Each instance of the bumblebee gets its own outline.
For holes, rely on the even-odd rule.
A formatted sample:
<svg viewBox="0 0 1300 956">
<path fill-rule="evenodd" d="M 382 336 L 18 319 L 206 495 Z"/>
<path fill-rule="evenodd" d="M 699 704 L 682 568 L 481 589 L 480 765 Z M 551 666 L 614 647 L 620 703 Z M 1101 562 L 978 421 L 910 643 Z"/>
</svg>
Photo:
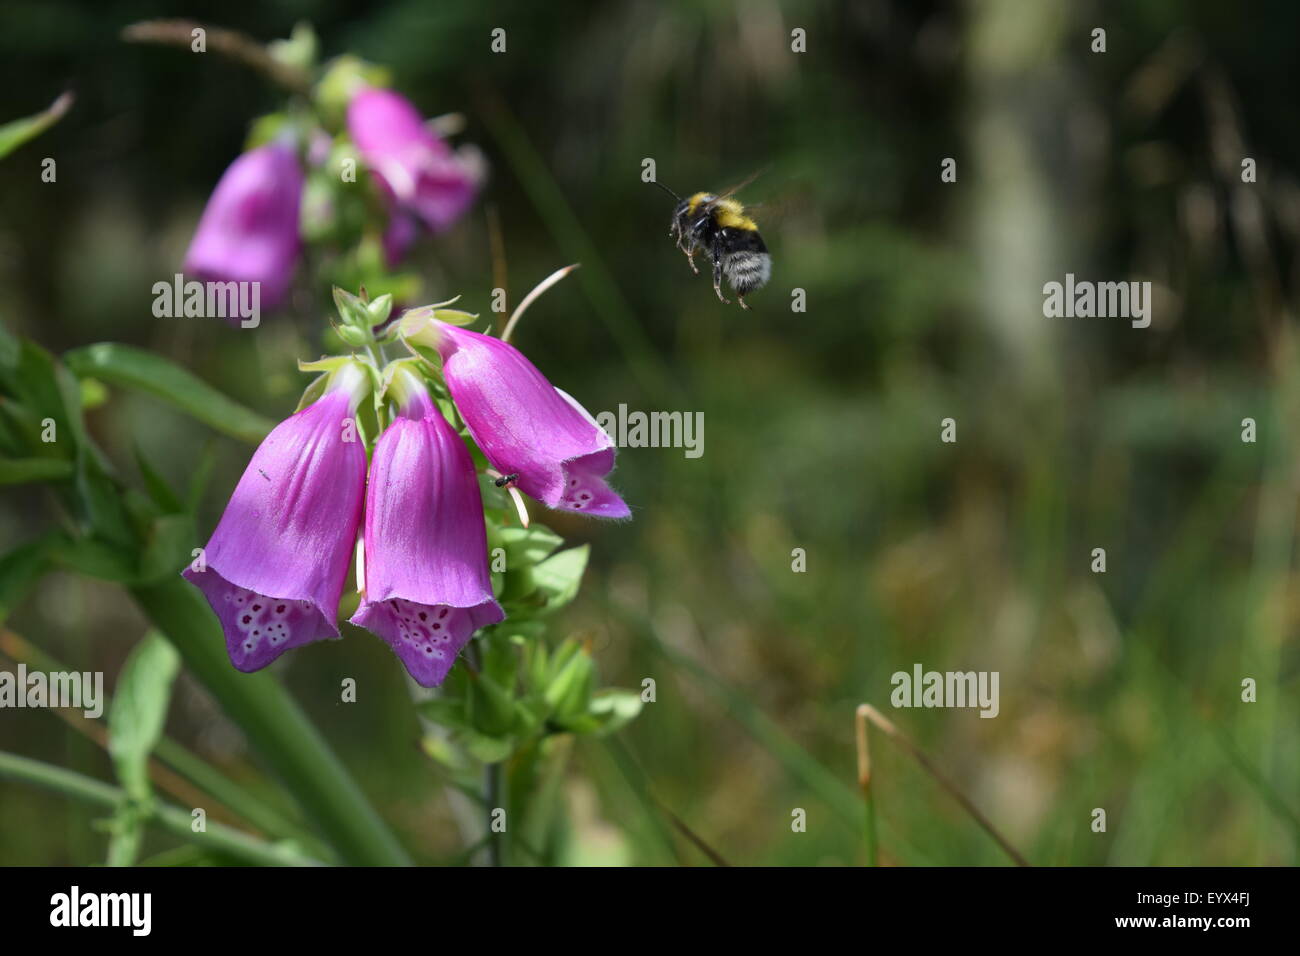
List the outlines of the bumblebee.
<svg viewBox="0 0 1300 956">
<path fill-rule="evenodd" d="M 713 288 L 723 304 L 731 304 L 720 288 L 724 275 L 735 293 L 741 307 L 748 310 L 744 297 L 767 283 L 771 273 L 771 257 L 753 219 L 746 214 L 745 207 L 731 196 L 739 187 L 719 195 L 700 191 L 684 199 L 667 187 L 655 181 L 658 186 L 677 200 L 672 216 L 669 235 L 685 254 L 694 273 L 700 274 L 693 257 L 701 251 L 708 255 L 713 267 Z"/>
</svg>

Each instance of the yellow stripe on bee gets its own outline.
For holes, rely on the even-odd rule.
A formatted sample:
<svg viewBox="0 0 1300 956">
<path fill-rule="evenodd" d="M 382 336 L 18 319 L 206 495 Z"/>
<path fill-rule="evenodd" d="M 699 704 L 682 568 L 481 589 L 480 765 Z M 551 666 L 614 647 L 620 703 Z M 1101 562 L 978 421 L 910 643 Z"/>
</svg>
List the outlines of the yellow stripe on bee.
<svg viewBox="0 0 1300 956">
<path fill-rule="evenodd" d="M 699 192 L 689 197 L 688 203 L 688 213 L 693 215 L 701 203 L 705 202 L 713 198 L 712 194 L 704 192 Z"/>
<path fill-rule="evenodd" d="M 714 219 L 720 227 L 753 231 L 757 231 L 757 225 L 752 219 L 744 215 L 744 207 L 739 201 L 730 198 L 718 199 L 711 193 L 699 192 L 688 198 L 688 215 L 694 215 L 701 205 L 712 204 L 715 208 Z"/>
<path fill-rule="evenodd" d="M 758 230 L 755 222 L 750 218 L 744 215 L 744 208 L 741 203 L 733 199 L 724 199 L 717 202 L 718 211 L 716 217 L 717 223 L 722 227 L 753 231 Z"/>
</svg>

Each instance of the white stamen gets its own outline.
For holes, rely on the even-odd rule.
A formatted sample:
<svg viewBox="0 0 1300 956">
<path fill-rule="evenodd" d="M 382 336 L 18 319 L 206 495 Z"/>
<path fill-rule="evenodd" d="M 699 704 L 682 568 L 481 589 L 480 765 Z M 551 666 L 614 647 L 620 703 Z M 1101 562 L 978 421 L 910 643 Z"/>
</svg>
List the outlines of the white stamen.
<svg viewBox="0 0 1300 956">
<path fill-rule="evenodd" d="M 501 338 L 503 342 L 509 342 L 512 333 L 517 323 L 529 305 L 552 286 L 576 269 L 580 264 L 575 264 L 561 268 L 546 278 L 525 296 L 509 319 L 503 332 Z"/>
<path fill-rule="evenodd" d="M 355 547 L 356 563 L 356 571 L 357 591 L 363 598 L 365 593 L 365 568 L 364 539 L 360 531 L 357 536 Z"/>
<path fill-rule="evenodd" d="M 507 490 L 514 502 L 522 527 L 528 529 L 530 521 L 525 501 L 516 487 L 512 484 L 507 486 Z"/>
</svg>

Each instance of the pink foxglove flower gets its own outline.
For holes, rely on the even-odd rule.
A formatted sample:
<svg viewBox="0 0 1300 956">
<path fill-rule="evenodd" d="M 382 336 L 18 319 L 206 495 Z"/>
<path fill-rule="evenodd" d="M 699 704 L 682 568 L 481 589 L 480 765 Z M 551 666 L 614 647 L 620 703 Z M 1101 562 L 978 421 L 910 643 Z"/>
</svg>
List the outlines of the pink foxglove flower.
<svg viewBox="0 0 1300 956">
<path fill-rule="evenodd" d="M 391 265 L 400 257 L 417 235 L 420 225 L 435 233 L 445 230 L 467 210 L 477 193 L 478 177 L 475 169 L 429 129 L 414 106 L 398 94 L 385 89 L 365 88 L 353 96 L 347 110 L 348 131 L 360 154 L 395 203 L 384 244 Z"/>
<path fill-rule="evenodd" d="M 492 593 L 481 499 L 475 469 L 465 444 L 432 403 L 422 385 L 408 372 L 401 372 L 402 412 L 377 440 L 373 453 L 367 497 L 364 537 L 364 602 L 350 621 L 377 634 L 391 646 L 415 680 L 425 687 L 440 685 L 475 630 L 505 618 Z"/>
<path fill-rule="evenodd" d="M 223 175 L 208 201 L 185 258 L 184 270 L 190 277 L 204 281 L 246 281 L 260 283 L 260 305 L 271 308 L 283 301 L 291 283 L 300 248 L 299 215 L 304 176 L 294 149 L 287 142 L 274 142 L 249 151 L 237 158 Z"/>
<path fill-rule="evenodd" d="M 604 479 L 614 468 L 615 446 L 611 438 L 575 399 L 551 385 L 538 369 L 514 347 L 500 339 L 434 320 L 415 336 L 435 346 L 443 361 L 443 375 L 451 395 L 475 442 L 499 473 L 519 476 L 513 483 L 521 490 L 549 506 L 606 518 L 629 518 L 631 510 Z"/>
<path fill-rule="evenodd" d="M 365 372 L 350 363 L 335 371 L 323 396 L 274 428 L 254 454 L 204 552 L 205 570 L 186 569 L 184 577 L 201 589 L 221 622 L 232 664 L 246 673 L 265 667 L 285 651 L 319 639 L 338 638 L 337 612 L 361 516 L 366 470 L 366 453 L 352 416 L 366 388 Z"/>
</svg>

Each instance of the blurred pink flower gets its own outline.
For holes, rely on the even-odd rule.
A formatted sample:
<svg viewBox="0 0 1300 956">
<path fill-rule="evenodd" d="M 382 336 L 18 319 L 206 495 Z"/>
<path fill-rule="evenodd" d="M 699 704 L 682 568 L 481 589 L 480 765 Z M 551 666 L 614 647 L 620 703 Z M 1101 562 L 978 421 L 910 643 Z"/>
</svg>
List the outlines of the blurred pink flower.
<svg viewBox="0 0 1300 956">
<path fill-rule="evenodd" d="M 394 203 L 384 246 L 391 266 L 398 260 L 417 237 L 421 226 L 434 234 L 448 228 L 469 208 L 478 190 L 479 177 L 474 165 L 458 154 L 430 130 L 412 103 L 393 91 L 368 87 L 354 95 L 347 109 L 348 130 L 362 158 Z"/>
<path fill-rule="evenodd" d="M 282 302 L 291 283 L 300 248 L 299 214 L 304 178 L 295 150 L 287 143 L 277 141 L 243 153 L 227 168 L 210 197 L 185 257 L 184 270 L 189 277 L 205 281 L 246 281 L 259 283 L 261 305 L 270 308 Z"/>
</svg>

